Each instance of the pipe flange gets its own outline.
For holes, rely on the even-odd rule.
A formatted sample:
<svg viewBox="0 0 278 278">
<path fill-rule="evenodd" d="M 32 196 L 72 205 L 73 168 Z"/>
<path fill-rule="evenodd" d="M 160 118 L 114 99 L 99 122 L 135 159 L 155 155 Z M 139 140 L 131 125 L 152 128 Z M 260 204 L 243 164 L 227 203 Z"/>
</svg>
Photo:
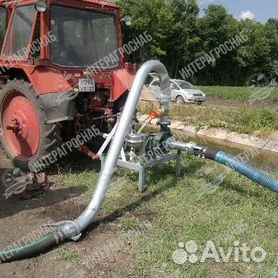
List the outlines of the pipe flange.
<svg viewBox="0 0 278 278">
<path fill-rule="evenodd" d="M 78 224 L 73 221 L 67 220 L 65 221 L 61 221 L 56 223 L 50 224 L 46 224 L 41 227 L 50 227 L 59 229 L 63 234 L 65 238 L 66 239 L 70 239 L 74 241 L 78 241 L 82 234 L 78 225 Z"/>
</svg>

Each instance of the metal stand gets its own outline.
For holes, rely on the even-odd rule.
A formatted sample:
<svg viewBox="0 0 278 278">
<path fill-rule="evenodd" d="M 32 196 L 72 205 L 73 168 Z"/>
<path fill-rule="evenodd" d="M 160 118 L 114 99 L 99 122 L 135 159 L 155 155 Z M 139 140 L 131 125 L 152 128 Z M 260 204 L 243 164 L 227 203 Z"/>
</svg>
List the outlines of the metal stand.
<svg viewBox="0 0 278 278">
<path fill-rule="evenodd" d="M 157 165 L 165 163 L 171 161 L 176 161 L 176 173 L 177 177 L 179 177 L 181 172 L 181 150 L 176 153 L 178 154 L 170 153 L 163 155 L 156 159 L 150 160 L 146 162 L 132 162 L 122 158 L 118 160 L 117 165 L 117 166 L 125 168 L 133 171 L 139 173 L 138 188 L 139 192 L 142 193 L 147 189 L 146 176 L 146 174 L 147 170 Z M 105 161 L 105 157 L 103 155 L 101 159 L 102 169 Z"/>
</svg>

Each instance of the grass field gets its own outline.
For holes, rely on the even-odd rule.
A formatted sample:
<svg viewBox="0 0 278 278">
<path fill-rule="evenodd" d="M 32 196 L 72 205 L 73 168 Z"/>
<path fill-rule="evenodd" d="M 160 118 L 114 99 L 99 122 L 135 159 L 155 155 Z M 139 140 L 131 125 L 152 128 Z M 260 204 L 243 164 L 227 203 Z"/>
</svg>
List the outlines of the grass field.
<svg viewBox="0 0 278 278">
<path fill-rule="evenodd" d="M 266 107 L 261 108 L 257 107 L 252 108 L 248 106 L 234 107 L 229 106 L 205 105 L 201 106 L 191 105 L 181 105 L 171 104 L 170 115 L 172 120 L 177 120 L 189 125 L 194 125 L 197 130 L 198 130 L 206 126 L 210 127 L 223 128 L 240 133 L 253 134 L 257 136 L 267 136 L 278 129 L 278 123 L 277 119 L 278 115 L 278 108 L 274 109 Z M 148 114 L 156 105 L 149 103 L 143 103 L 139 105 L 139 111 Z"/>
<path fill-rule="evenodd" d="M 249 101 L 250 95 L 251 94 L 248 87 L 200 87 L 207 95 L 207 102 L 201 106 L 193 105 L 178 105 L 171 103 L 170 112 L 171 119 L 181 121 L 189 125 L 194 125 L 198 130 L 206 126 L 220 128 L 225 128 L 231 131 L 242 133 L 251 134 L 258 136 L 268 136 L 278 129 L 278 106 L 275 105 L 278 100 L 278 88 L 271 88 L 274 90 L 268 98 L 263 101 L 255 102 L 253 106 Z M 147 114 L 158 105 L 157 103 L 145 102 L 139 105 L 139 111 Z"/>
<path fill-rule="evenodd" d="M 197 88 L 199 88 L 206 93 L 208 97 L 216 97 L 222 99 L 229 99 L 234 100 L 245 101 L 247 102 L 251 100 L 257 96 L 261 99 L 267 99 L 271 101 L 276 102 L 278 101 L 278 88 L 276 87 L 239 87 L 217 86 L 200 86 Z"/>
<path fill-rule="evenodd" d="M 122 258 L 116 265 L 124 277 L 240 277 L 274 277 L 277 270 L 276 258 L 278 254 L 277 249 L 278 212 L 277 207 L 277 196 L 271 192 L 262 188 L 230 171 L 225 171 L 222 166 L 196 158 L 184 157 L 182 177 L 176 178 L 174 174 L 174 164 L 169 164 L 158 167 L 149 172 L 147 179 L 149 187 L 148 191 L 143 194 L 137 193 L 137 175 L 118 169 L 115 174 L 113 183 L 101 213 L 101 218 L 105 218 L 112 214 L 117 216 L 113 223 L 113 233 L 124 235 L 141 227 L 148 223 L 148 230 L 142 235 L 137 236 L 121 248 Z M 267 253 L 266 260 L 262 263 L 234 262 L 234 256 L 226 263 L 209 260 L 204 263 L 199 262 L 191 265 L 177 265 L 172 258 L 173 252 L 178 249 L 179 242 L 186 243 L 191 240 L 195 240 L 200 249 L 196 255 L 201 256 L 202 247 L 207 241 L 212 240 L 217 248 L 221 245 L 227 253 L 228 248 L 234 246 L 235 241 L 246 244 L 252 248 L 261 247 L 265 249 Z M 83 199 L 88 199 L 93 190 L 97 177 L 97 171 L 88 168 L 88 163 L 86 163 L 87 171 L 79 173 L 73 171 L 63 175 L 63 184 L 81 188 L 86 191 Z M 78 257 L 74 245 L 61 247 L 57 251 L 58 258 L 78 263 L 83 260 Z M 125 264 L 120 261 L 124 258 L 132 258 Z M 224 178 L 222 183 L 218 181 L 222 174 Z M 110 244 L 108 239 L 106 246 Z"/>
</svg>

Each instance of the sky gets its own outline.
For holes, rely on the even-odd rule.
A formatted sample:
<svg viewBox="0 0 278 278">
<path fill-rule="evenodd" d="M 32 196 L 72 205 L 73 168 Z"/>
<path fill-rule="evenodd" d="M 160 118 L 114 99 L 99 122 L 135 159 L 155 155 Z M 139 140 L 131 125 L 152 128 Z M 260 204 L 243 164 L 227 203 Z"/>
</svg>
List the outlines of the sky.
<svg viewBox="0 0 278 278">
<path fill-rule="evenodd" d="M 210 4 L 220 4 L 224 6 L 235 18 L 240 19 L 248 18 L 257 20 L 258 21 L 264 23 L 270 18 L 278 18 L 278 0 L 198 0 L 201 11 L 201 16 L 205 15 L 204 14 L 203 9 L 207 7 Z"/>
</svg>

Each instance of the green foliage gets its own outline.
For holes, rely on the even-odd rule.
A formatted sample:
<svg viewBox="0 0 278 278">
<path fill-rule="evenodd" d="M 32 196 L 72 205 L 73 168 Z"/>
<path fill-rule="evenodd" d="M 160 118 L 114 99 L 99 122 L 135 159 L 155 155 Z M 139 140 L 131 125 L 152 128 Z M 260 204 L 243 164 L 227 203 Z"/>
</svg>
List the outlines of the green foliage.
<svg viewBox="0 0 278 278">
<path fill-rule="evenodd" d="M 234 118 L 235 122 L 236 123 L 231 123 L 230 126 L 232 130 L 237 131 L 248 133 L 254 133 L 257 135 L 266 135 L 266 134 L 274 131 L 277 130 L 277 112 L 269 109 L 270 108 L 262 108 L 254 111 L 252 110 L 242 109 L 241 108 L 240 113 L 236 113 Z"/>
<path fill-rule="evenodd" d="M 249 75 L 249 76 L 253 73 L 263 73 L 273 77 L 275 66 L 277 70 L 277 44 L 278 36 L 277 31 L 272 24 L 268 24 L 264 25 L 260 23 L 249 20 L 241 21 L 241 28 L 244 29 L 246 34 L 249 38 L 245 45 L 239 48 L 237 52 L 237 58 L 236 58 L 239 63 L 239 65 L 242 69 L 243 77 L 249 77 L 245 75 Z"/>
<path fill-rule="evenodd" d="M 228 14 L 225 8 L 220 5 L 210 5 L 205 11 L 205 17 L 201 18 L 198 23 L 199 35 L 201 39 L 201 44 L 202 52 L 200 56 L 204 55 L 217 47 L 232 38 L 239 34 L 238 22 L 233 16 Z M 228 80 L 236 78 L 235 59 L 236 52 L 237 51 L 233 50 L 225 55 L 221 55 L 220 59 L 215 54 L 216 62 L 211 65 L 206 66 L 206 68 L 197 73 L 193 80 L 199 84 L 227 84 Z"/>
<path fill-rule="evenodd" d="M 116 2 L 120 7 L 123 16 L 128 15 L 132 15 L 133 21 L 132 27 L 124 27 L 124 39 L 126 43 L 146 31 L 152 36 L 153 40 L 147 45 L 139 50 L 130 57 L 133 61 L 140 64 L 149 59 L 155 58 L 160 60 L 168 66 L 168 70 L 172 75 L 176 75 L 178 71 L 186 61 L 190 61 L 196 57 L 193 51 L 200 42 L 199 39 L 195 34 L 197 31 L 197 23 L 198 7 L 195 1 L 173 0 L 171 1 L 157 0 L 148 1 L 144 0 L 120 0 Z"/>
<path fill-rule="evenodd" d="M 190 81 L 202 85 L 245 85 L 250 76 L 261 73 L 265 74 L 270 78 L 274 78 L 278 65 L 278 21 L 275 19 L 270 19 L 266 24 L 262 24 L 255 21 L 247 20 L 237 21 L 222 5 L 210 5 L 205 11 L 205 16 L 202 18 L 198 18 L 199 10 L 196 0 L 117 0 L 116 2 L 120 7 L 122 15 L 131 15 L 133 19 L 133 25 L 130 27 L 124 27 L 124 41 L 127 42 L 146 31 L 154 38 L 151 42 L 131 55 L 129 59 L 140 65 L 147 60 L 152 59 L 160 59 L 166 66 L 172 78 L 180 77 L 179 70 L 188 65 L 196 59 L 208 53 L 215 48 L 244 31 L 248 39 L 247 41 L 228 53 L 216 59 L 215 63 L 207 65 L 192 77 Z"/>
<path fill-rule="evenodd" d="M 73 250 L 66 248 L 60 248 L 60 250 L 59 248 L 57 252 L 58 254 L 58 258 L 61 260 L 71 263 L 76 263 L 78 259 L 78 257 L 77 253 Z"/>
</svg>

